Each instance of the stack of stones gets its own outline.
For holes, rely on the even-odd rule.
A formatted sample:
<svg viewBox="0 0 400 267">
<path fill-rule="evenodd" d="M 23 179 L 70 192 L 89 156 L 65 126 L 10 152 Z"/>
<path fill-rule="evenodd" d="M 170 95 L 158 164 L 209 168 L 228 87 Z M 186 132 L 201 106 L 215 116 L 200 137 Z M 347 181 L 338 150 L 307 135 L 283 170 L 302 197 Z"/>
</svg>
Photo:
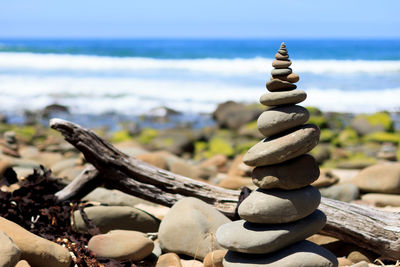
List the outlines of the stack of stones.
<svg viewBox="0 0 400 267">
<path fill-rule="evenodd" d="M 222 225 L 216 232 L 216 237 L 219 244 L 229 250 L 224 259 L 224 266 L 337 266 L 337 259 L 333 254 L 321 247 L 304 239 L 322 230 L 326 222 L 326 215 L 317 209 L 320 203 L 321 196 L 319 190 L 309 185 L 319 177 L 319 168 L 317 162 L 311 155 L 305 154 L 318 144 L 320 131 L 317 126 L 310 124 L 304 124 L 309 118 L 309 112 L 304 108 L 296 104 L 306 99 L 306 93 L 301 90 L 296 90 L 295 82 L 299 81 L 299 76 L 290 69 L 291 62 L 284 43 L 283 42 L 273 62 L 272 78 L 266 85 L 270 92 L 261 96 L 260 102 L 270 108 L 261 114 L 257 123 L 259 130 L 266 138 L 252 147 L 243 158 L 245 164 L 256 167 L 252 173 L 253 183 L 260 188 L 251 193 L 239 206 L 238 211 L 241 220 Z"/>
</svg>

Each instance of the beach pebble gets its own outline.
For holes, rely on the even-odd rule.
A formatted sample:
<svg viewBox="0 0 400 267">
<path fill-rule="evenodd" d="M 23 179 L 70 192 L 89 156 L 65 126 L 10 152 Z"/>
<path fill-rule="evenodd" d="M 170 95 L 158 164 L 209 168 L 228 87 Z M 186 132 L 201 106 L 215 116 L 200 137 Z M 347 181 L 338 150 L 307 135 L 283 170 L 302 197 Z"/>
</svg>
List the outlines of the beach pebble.
<svg viewBox="0 0 400 267">
<path fill-rule="evenodd" d="M 69 251 L 65 248 L 55 243 L 40 237 L 31 233 L 20 226 L 4 218 L 0 217 L 0 231 L 4 232 L 8 236 L 12 239 L 15 244 L 17 245 L 21 252 L 21 257 L 29 262 L 32 266 L 55 267 L 70 267 L 71 257 Z"/>
<path fill-rule="evenodd" d="M 378 193 L 385 193 L 400 194 L 400 163 L 396 162 L 397 163 L 383 163 L 374 165 L 366 168 L 360 171 L 352 180 L 353 183 L 363 191 L 367 192 Z"/>
<path fill-rule="evenodd" d="M 112 230 L 118 229 L 123 230 L 129 230 L 143 232 L 157 232 L 160 220 L 153 216 L 139 209 L 125 206 L 95 206 L 84 208 L 84 211 L 92 222 L 99 228 L 102 233 L 106 233 Z M 82 217 L 79 210 L 78 210 L 73 213 L 74 222 L 73 226 L 76 231 L 84 233 L 88 231 L 89 229 Z"/>
<path fill-rule="evenodd" d="M 275 55 L 275 59 L 278 60 L 287 60 L 289 59 L 289 55 L 283 55 L 279 53 L 276 53 Z"/>
<path fill-rule="evenodd" d="M 238 209 L 239 216 L 246 221 L 255 223 L 276 224 L 296 221 L 310 215 L 317 208 L 320 203 L 321 195 L 318 189 L 311 186 L 309 186 L 295 190 L 268 190 L 258 189 L 250 194 L 240 205 Z"/>
<path fill-rule="evenodd" d="M 272 66 L 277 69 L 286 68 L 287 68 L 291 65 L 291 61 L 289 60 L 275 60 L 272 62 Z"/>
<path fill-rule="evenodd" d="M 319 128 L 316 126 L 311 124 L 307 124 L 291 130 L 290 130 L 272 138 L 267 138 L 261 141 L 248 150 L 243 159 L 244 163 L 251 166 L 259 166 L 277 164 L 304 154 L 308 152 L 318 144 L 320 132 Z"/>
<path fill-rule="evenodd" d="M 321 196 L 329 198 L 339 200 L 345 202 L 349 202 L 353 200 L 358 199 L 360 195 L 359 190 L 354 184 L 353 184 L 347 183 L 349 184 L 339 184 L 328 187 L 322 188 L 320 188 Z"/>
<path fill-rule="evenodd" d="M 21 252 L 20 250 L 15 243 L 11 240 L 9 236 L 8 236 L 4 233 L 0 231 L 0 266 L 3 267 L 14 267 L 18 261 L 19 261 L 21 256 Z"/>
<path fill-rule="evenodd" d="M 281 91 L 288 91 L 296 89 L 297 87 L 296 85 L 289 82 L 278 79 L 272 79 L 266 83 L 266 87 L 270 92 Z"/>
<path fill-rule="evenodd" d="M 187 197 L 181 199 L 173 205 L 160 224 L 159 233 L 159 242 L 163 251 L 172 252 L 183 254 L 193 257 L 195 256 L 200 259 L 203 259 L 210 250 L 210 240 L 215 233 L 218 227 L 231 221 L 228 218 L 212 206 L 196 198 Z M 214 249 L 222 249 L 219 245 L 214 242 Z"/>
<path fill-rule="evenodd" d="M 220 245 L 229 250 L 238 252 L 254 254 L 260 254 L 273 252 L 283 248 L 289 245 L 300 241 L 320 231 L 324 226 L 326 222 L 326 217 L 321 211 L 317 210 L 310 215 L 298 221 L 284 224 L 258 224 L 247 222 L 244 220 L 240 220 L 225 224 L 218 229 L 216 233 L 217 240 Z"/>
<path fill-rule="evenodd" d="M 168 253 L 161 255 L 158 259 L 156 265 L 156 267 L 182 267 L 181 260 L 177 254 L 175 253 Z"/>
<path fill-rule="evenodd" d="M 367 194 L 363 195 L 362 194 L 361 199 L 364 201 L 379 207 L 389 206 L 396 207 L 400 207 L 400 195 L 394 194 L 371 193 Z"/>
<path fill-rule="evenodd" d="M 348 259 L 344 257 L 340 257 L 336 259 L 338 260 L 338 265 L 339 267 L 344 266 L 350 266 L 354 264 L 353 262 Z"/>
<path fill-rule="evenodd" d="M 306 92 L 302 90 L 295 90 L 291 91 L 274 92 L 263 94 L 260 98 L 260 103 L 267 106 L 285 105 L 290 104 L 296 104 L 301 102 L 305 100 L 307 96 Z"/>
<path fill-rule="evenodd" d="M 168 168 L 167 162 L 166 160 L 161 153 L 154 152 L 156 153 L 149 153 L 143 154 L 136 156 L 136 158 L 150 164 L 159 168 L 167 170 Z"/>
<path fill-rule="evenodd" d="M 19 261 L 15 266 L 16 267 L 29 267 L 31 266 L 27 261 L 23 260 Z"/>
<path fill-rule="evenodd" d="M 148 201 L 142 199 L 125 193 L 118 190 L 112 190 L 101 187 L 97 187 L 97 188 L 83 198 L 83 201 L 90 201 L 97 202 L 111 206 L 127 206 L 134 207 L 135 205 L 142 204 L 152 205 L 155 206 L 154 204 Z"/>
<path fill-rule="evenodd" d="M 316 266 L 333 267 L 338 266 L 337 258 L 329 251 L 309 241 L 301 241 L 274 253 L 257 255 L 253 254 L 246 254 L 230 251 L 226 255 L 223 262 L 223 267 L 280 267 L 284 266 L 297 267 L 312 267 Z"/>
<path fill-rule="evenodd" d="M 265 189 L 279 188 L 287 190 L 291 190 L 301 188 L 310 184 L 318 178 L 320 173 L 318 165 L 312 155 L 305 154 L 300 156 L 278 164 L 256 167 L 252 173 L 253 183 L 259 187 Z"/>
<path fill-rule="evenodd" d="M 311 185 L 318 188 L 322 188 L 331 186 L 338 183 L 340 179 L 339 178 L 339 177 L 334 174 L 330 169 L 321 169 L 320 172 L 320 174 L 317 180 L 314 181 Z"/>
<path fill-rule="evenodd" d="M 290 68 L 287 68 L 283 69 L 273 69 L 271 72 L 272 75 L 275 76 L 284 76 L 288 75 L 292 73 L 292 69 Z"/>
<path fill-rule="evenodd" d="M 182 267 L 203 267 L 203 263 L 201 261 L 195 260 L 182 260 L 181 258 L 181 263 Z"/>
<path fill-rule="evenodd" d="M 292 73 L 286 76 L 279 76 L 279 79 L 283 81 L 286 81 L 291 83 L 295 83 L 299 81 L 299 75 L 295 73 Z"/>
<path fill-rule="evenodd" d="M 250 177 L 246 177 L 236 176 L 229 175 L 218 183 L 218 186 L 228 189 L 232 189 L 234 190 L 239 189 L 246 186 L 247 187 L 253 185 L 252 180 Z"/>
<path fill-rule="evenodd" d="M 90 250 L 96 253 L 96 256 L 101 257 L 110 258 L 118 260 L 129 260 L 138 261 L 143 259 L 152 253 L 154 246 L 153 241 L 147 238 L 143 233 L 135 231 L 119 230 L 115 230 L 106 234 L 96 235 L 89 240 L 88 247 Z"/>
<path fill-rule="evenodd" d="M 303 124 L 309 119 L 309 113 L 307 109 L 301 106 L 295 105 L 285 105 L 268 109 L 268 110 L 263 112 L 259 117 L 257 121 L 257 126 L 259 131 L 266 137 L 274 135 Z"/>
<path fill-rule="evenodd" d="M 223 260 L 227 252 L 227 250 L 216 250 L 209 252 L 204 259 L 203 263 L 204 265 L 204 267 L 223 267 Z"/>
</svg>

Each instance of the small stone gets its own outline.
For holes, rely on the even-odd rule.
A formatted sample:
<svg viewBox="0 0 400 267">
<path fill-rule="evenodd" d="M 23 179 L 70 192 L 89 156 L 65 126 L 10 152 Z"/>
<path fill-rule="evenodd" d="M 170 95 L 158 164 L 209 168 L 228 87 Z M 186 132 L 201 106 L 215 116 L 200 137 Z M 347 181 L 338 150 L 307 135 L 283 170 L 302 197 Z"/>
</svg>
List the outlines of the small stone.
<svg viewBox="0 0 400 267">
<path fill-rule="evenodd" d="M 174 204 L 161 222 L 159 230 L 159 242 L 163 251 L 172 252 L 183 254 L 193 257 L 195 256 L 200 259 L 203 259 L 210 250 L 210 240 L 220 225 L 230 222 L 228 218 L 212 206 L 198 199 L 189 197 L 187 198 L 183 198 Z M 221 247 L 216 243 L 214 249 L 221 249 Z"/>
<path fill-rule="evenodd" d="M 353 178 L 352 182 L 361 190 L 366 192 L 379 193 L 383 193 L 400 194 L 400 163 L 396 162 L 397 163 L 387 163 L 377 164 L 366 168 L 359 172 L 357 176 Z"/>
<path fill-rule="evenodd" d="M 339 267 L 344 266 L 350 266 L 354 264 L 353 262 L 348 259 L 344 257 L 340 257 L 336 259 L 338 260 L 338 265 Z"/>
<path fill-rule="evenodd" d="M 91 251 L 95 252 L 98 257 L 110 258 L 118 260 L 130 260 L 137 261 L 141 260 L 150 255 L 154 247 L 153 243 L 150 239 L 146 238 L 145 234 L 136 231 L 116 230 L 110 232 L 106 234 L 96 235 L 91 238 L 88 243 L 88 247 Z"/>
<path fill-rule="evenodd" d="M 0 230 L 10 237 L 20 250 L 22 258 L 28 261 L 32 266 L 55 267 L 70 267 L 71 258 L 69 250 L 55 243 L 31 233 L 15 223 L 4 218 L 0 217 Z"/>
<path fill-rule="evenodd" d="M 278 92 L 280 91 L 269 93 L 263 94 L 260 98 L 260 103 L 266 106 L 275 106 L 279 105 L 296 104 L 301 102 L 305 100 L 307 96 L 306 92 L 302 90 L 294 90 L 292 91 L 284 91 Z"/>
<path fill-rule="evenodd" d="M 274 69 L 271 71 L 271 75 L 276 76 L 284 76 L 288 75 L 292 73 L 292 69 L 288 68 L 284 68 L 286 69 Z"/>
<path fill-rule="evenodd" d="M 374 205 L 378 207 L 392 206 L 393 207 L 400 207 L 400 195 L 394 194 L 373 193 L 372 193 L 369 193 L 362 196 L 361 197 L 362 200 L 366 202 Z"/>
<path fill-rule="evenodd" d="M 288 91 L 296 89 L 297 87 L 296 85 L 291 83 L 287 81 L 283 81 L 279 79 L 272 79 L 266 83 L 266 87 L 270 92 L 281 91 Z"/>
<path fill-rule="evenodd" d="M 326 187 L 331 186 L 338 183 L 340 179 L 339 178 L 339 177 L 332 173 L 332 171 L 328 169 L 321 169 L 320 172 L 320 174 L 317 180 L 312 183 L 311 185 L 318 188 L 322 188 Z"/>
<path fill-rule="evenodd" d="M 136 156 L 136 158 L 150 164 L 159 168 L 167 170 L 167 163 L 165 158 L 159 153 L 146 153 L 148 154 L 143 154 Z"/>
<path fill-rule="evenodd" d="M 204 265 L 204 267 L 223 267 L 223 260 L 227 252 L 227 250 L 216 250 L 209 252 L 204 259 L 203 263 Z"/>
<path fill-rule="evenodd" d="M 320 231 L 324 226 L 326 222 L 326 216 L 321 211 L 317 210 L 310 215 L 298 221 L 284 224 L 258 224 L 247 222 L 244 220 L 235 221 L 224 225 L 219 228 L 216 233 L 216 238 L 219 244 L 228 250 L 245 253 L 257 254 L 261 254 L 273 252 L 283 248 L 289 245 L 300 241 Z"/>
<path fill-rule="evenodd" d="M 27 261 L 23 260 L 19 261 L 15 266 L 16 267 L 31 267 Z"/>
<path fill-rule="evenodd" d="M 4 233 L 0 231 L 0 266 L 3 267 L 14 267 L 20 259 L 21 255 L 21 251 L 20 250 L 17 246 L 11 239 L 11 238 Z"/>
<path fill-rule="evenodd" d="M 276 252 L 268 254 L 246 254 L 230 251 L 226 255 L 223 262 L 223 267 L 280 267 L 284 266 L 297 267 L 312 267 L 316 266 L 333 267 L 338 266 L 337 258 L 329 251 L 309 241 L 302 241 L 297 243 Z"/>
<path fill-rule="evenodd" d="M 181 260 L 182 267 L 203 267 L 203 263 L 201 261 L 195 260 Z"/>
<path fill-rule="evenodd" d="M 320 170 L 317 163 L 313 157 L 309 154 L 305 154 L 295 158 L 278 164 L 256 167 L 252 173 L 253 183 L 257 186 L 264 189 L 281 188 L 279 189 L 291 190 L 301 188 L 310 184 L 318 178 Z"/>
<path fill-rule="evenodd" d="M 241 218 L 249 222 L 255 223 L 272 224 L 288 223 L 302 219 L 314 212 L 320 203 L 321 195 L 318 189 L 311 186 L 307 186 L 303 188 L 295 190 L 268 190 L 258 189 L 250 194 L 240 205 L 238 209 L 238 213 Z"/>
<path fill-rule="evenodd" d="M 257 121 L 257 126 L 259 131 L 266 137 L 274 135 L 295 127 L 299 126 L 305 123 L 309 118 L 309 113 L 307 109 L 301 106 L 295 105 L 284 105 L 268 109 L 260 115 Z"/>
<path fill-rule="evenodd" d="M 156 267 L 182 267 L 181 263 L 181 259 L 179 257 L 176 253 L 168 253 L 161 255 L 158 259 L 156 265 Z"/>
<path fill-rule="evenodd" d="M 349 260 L 355 263 L 361 262 L 363 261 L 367 262 L 371 262 L 371 260 L 365 255 L 359 251 L 352 251 L 347 257 Z"/>
<path fill-rule="evenodd" d="M 304 154 L 308 152 L 318 144 L 320 132 L 319 128 L 316 126 L 311 124 L 307 124 L 288 131 L 265 139 L 261 141 L 248 150 L 243 159 L 244 163 L 250 166 L 259 166 L 270 165 L 280 163 Z"/>
<path fill-rule="evenodd" d="M 282 55 L 288 55 L 288 54 L 286 49 L 279 49 L 277 52 Z"/>
<path fill-rule="evenodd" d="M 272 66 L 275 68 L 279 69 L 283 68 L 287 68 L 291 65 L 291 61 L 289 60 L 275 60 L 272 62 Z"/>
<path fill-rule="evenodd" d="M 349 202 L 353 200 L 358 199 L 360 194 L 358 189 L 355 185 L 351 184 L 339 184 L 324 188 L 320 188 L 321 195 L 328 198 L 339 200 L 345 202 Z"/>
<path fill-rule="evenodd" d="M 217 185 L 223 188 L 236 190 L 246 186 L 247 187 L 252 185 L 252 179 L 248 177 L 234 176 L 228 176 L 222 180 Z"/>
<path fill-rule="evenodd" d="M 106 233 L 112 230 L 118 229 L 123 230 L 128 230 L 144 232 L 157 232 L 160 222 L 160 220 L 153 216 L 139 209 L 125 206 L 94 206 L 85 208 L 84 210 L 90 220 L 99 228 L 102 233 Z M 79 209 L 73 213 L 74 223 L 74 228 L 76 231 L 84 233 L 88 231 L 88 227 L 82 218 Z"/>
<path fill-rule="evenodd" d="M 289 55 L 283 55 L 279 53 L 276 53 L 275 55 L 275 59 L 278 60 L 289 60 Z"/>
<path fill-rule="evenodd" d="M 295 73 L 292 73 L 286 76 L 279 76 L 279 79 L 283 81 L 286 81 L 291 83 L 295 83 L 299 81 L 299 75 Z"/>
</svg>

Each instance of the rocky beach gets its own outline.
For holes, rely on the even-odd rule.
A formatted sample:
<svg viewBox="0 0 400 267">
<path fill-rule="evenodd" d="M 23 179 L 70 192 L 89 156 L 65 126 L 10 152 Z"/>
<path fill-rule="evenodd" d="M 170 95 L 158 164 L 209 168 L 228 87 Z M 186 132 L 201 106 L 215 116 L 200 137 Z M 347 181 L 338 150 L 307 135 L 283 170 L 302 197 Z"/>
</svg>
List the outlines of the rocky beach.
<svg viewBox="0 0 400 267">
<path fill-rule="evenodd" d="M 0 123 L 0 172 L 1 176 L 0 209 L 0 266 L 200 266 L 395 266 L 397 258 L 385 252 L 385 247 L 378 248 L 360 241 L 328 236 L 323 232 L 327 219 L 323 212 L 317 209 L 323 197 L 395 214 L 400 211 L 400 134 L 397 113 L 384 111 L 373 113 L 328 112 L 315 107 L 298 105 L 308 97 L 307 89 L 298 89 L 296 85 L 300 77 L 292 71 L 286 46 L 282 44 L 272 63 L 272 76 L 266 85 L 268 91 L 260 97 L 259 103 L 252 104 L 230 101 L 220 103 L 213 113 L 192 119 L 170 108 L 161 107 L 132 121 L 120 118 L 110 127 L 90 127 L 100 144 L 108 144 L 128 157 L 121 161 L 110 162 L 110 166 L 103 166 L 90 156 L 94 150 L 90 145 L 80 146 L 60 129 L 52 130 L 48 124 L 49 118 L 57 116 L 68 118 L 68 108 L 53 104 L 40 112 L 26 112 L 22 122 L 17 123 L 5 115 Z M 212 205 L 209 200 L 189 196 L 184 188 L 178 188 L 173 205 L 160 205 L 148 197 L 160 193 L 153 188 L 138 184 L 132 186 L 150 193 L 145 200 L 125 191 L 129 183 L 124 184 L 105 182 L 113 179 L 111 169 L 118 167 L 124 173 L 130 161 L 129 156 L 158 168 L 160 177 L 164 177 L 162 170 L 192 179 L 200 185 L 241 191 L 236 213 L 233 217 Z M 93 171 L 93 163 L 104 180 L 97 181 L 87 193 L 72 199 L 61 199 L 59 191 Z M 165 187 L 165 203 L 169 203 L 174 188 Z M 116 152 L 111 159 L 120 159 Z"/>
</svg>

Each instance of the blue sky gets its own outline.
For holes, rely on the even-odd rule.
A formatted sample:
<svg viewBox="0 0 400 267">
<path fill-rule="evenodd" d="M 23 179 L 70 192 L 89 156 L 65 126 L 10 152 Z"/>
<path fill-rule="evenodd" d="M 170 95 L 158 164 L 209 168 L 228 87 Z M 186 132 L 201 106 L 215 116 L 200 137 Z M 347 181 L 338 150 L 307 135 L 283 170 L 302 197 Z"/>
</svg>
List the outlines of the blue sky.
<svg viewBox="0 0 400 267">
<path fill-rule="evenodd" d="M 329 1 L 317 0 L 248 0 L 244 1 L 206 0 L 199 1 L 177 0 L 160 1 L 144 0 L 73 0 L 65 1 L 43 0 L 0 0 L 0 38 L 400 38 L 400 0 L 334 0 Z"/>
</svg>

